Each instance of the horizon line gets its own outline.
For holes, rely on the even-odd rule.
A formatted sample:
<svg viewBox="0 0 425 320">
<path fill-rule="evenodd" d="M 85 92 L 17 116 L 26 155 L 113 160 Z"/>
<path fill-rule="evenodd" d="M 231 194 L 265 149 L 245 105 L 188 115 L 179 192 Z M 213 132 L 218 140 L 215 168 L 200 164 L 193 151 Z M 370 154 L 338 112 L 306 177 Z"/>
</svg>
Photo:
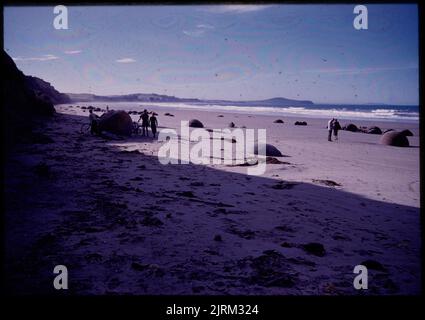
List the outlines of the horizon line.
<svg viewBox="0 0 425 320">
<path fill-rule="evenodd" d="M 201 99 L 203 98 L 184 97 L 180 97 L 175 95 L 161 94 L 152 92 L 148 93 L 140 92 L 129 93 L 119 94 L 111 94 L 105 95 L 94 93 L 89 93 L 85 92 L 81 93 L 65 92 L 60 92 L 67 95 L 71 94 L 80 95 L 92 95 L 102 97 L 117 97 L 129 95 L 136 95 L 138 94 L 163 96 L 172 97 L 179 99 L 189 99 L 203 101 L 214 101 L 243 102 L 247 102 L 264 101 L 278 98 L 296 101 L 300 102 L 307 101 L 311 102 L 316 105 L 321 105 L 325 104 L 332 105 L 368 105 L 372 105 L 395 106 L 415 106 L 419 107 L 421 103 L 399 103 L 393 104 L 378 102 L 363 103 L 347 102 L 329 102 L 317 101 L 306 99 L 295 99 L 278 96 L 268 98 L 258 99 L 243 100 L 225 99 L 213 99 L 209 98 Z M 116 101 L 114 102 L 128 102 L 130 101 Z"/>
</svg>

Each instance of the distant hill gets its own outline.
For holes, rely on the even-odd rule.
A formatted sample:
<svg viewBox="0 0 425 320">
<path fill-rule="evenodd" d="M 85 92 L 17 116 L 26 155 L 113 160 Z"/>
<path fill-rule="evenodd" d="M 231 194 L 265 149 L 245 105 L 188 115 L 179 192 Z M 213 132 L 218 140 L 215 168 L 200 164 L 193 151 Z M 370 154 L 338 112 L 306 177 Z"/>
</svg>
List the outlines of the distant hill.
<svg viewBox="0 0 425 320">
<path fill-rule="evenodd" d="M 256 106 L 260 105 L 265 106 L 263 105 L 270 106 L 302 106 L 311 105 L 315 104 L 311 101 L 307 100 L 297 100 L 289 99 L 281 97 L 278 97 L 269 99 L 264 100 L 248 101 L 226 101 L 226 103 L 231 103 L 239 105 L 245 105 Z"/>
<path fill-rule="evenodd" d="M 312 105 L 313 101 L 303 100 L 295 100 L 279 97 L 269 99 L 265 100 L 245 101 L 217 100 L 206 100 L 187 98 L 180 98 L 172 96 L 154 94 L 134 93 L 136 94 L 119 95 L 103 96 L 91 94 L 81 94 L 67 93 L 66 95 L 70 98 L 72 102 L 149 102 L 180 102 L 204 104 L 232 105 L 249 106 L 257 106 L 261 105 L 274 106 L 299 106 Z"/>
<path fill-rule="evenodd" d="M 201 100 L 195 99 L 189 99 L 179 98 L 172 96 L 153 94 L 147 94 L 139 93 L 123 95 L 119 95 L 103 96 L 85 93 L 81 94 L 67 93 L 67 94 L 73 102 L 92 102 L 96 101 L 101 102 L 201 102 Z"/>
</svg>

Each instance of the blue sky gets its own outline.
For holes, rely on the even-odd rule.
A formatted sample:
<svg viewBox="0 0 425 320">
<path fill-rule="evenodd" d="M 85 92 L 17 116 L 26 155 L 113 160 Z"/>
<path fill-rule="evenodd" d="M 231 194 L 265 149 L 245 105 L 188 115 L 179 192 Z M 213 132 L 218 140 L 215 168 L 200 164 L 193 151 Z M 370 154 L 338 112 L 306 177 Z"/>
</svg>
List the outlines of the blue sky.
<svg viewBox="0 0 425 320">
<path fill-rule="evenodd" d="M 223 5 L 217 6 L 130 6 L 68 7 L 69 30 L 57 30 L 53 28 L 53 7 L 5 7 L 4 12 L 4 48 L 24 73 L 37 76 L 52 83 L 60 92 L 107 94 L 154 93 L 194 98 L 248 100 L 282 97 L 311 100 L 317 103 L 363 103 L 418 104 L 418 22 L 416 5 L 368 5 L 369 30 L 358 30 L 353 27 L 353 5 L 302 5 L 238 6 Z"/>
</svg>

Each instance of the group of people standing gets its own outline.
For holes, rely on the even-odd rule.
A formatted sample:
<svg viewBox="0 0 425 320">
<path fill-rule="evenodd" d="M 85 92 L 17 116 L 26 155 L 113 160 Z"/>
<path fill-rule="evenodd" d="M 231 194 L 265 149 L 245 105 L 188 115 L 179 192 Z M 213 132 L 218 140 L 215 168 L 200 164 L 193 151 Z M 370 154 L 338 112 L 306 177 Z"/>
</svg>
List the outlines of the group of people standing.
<svg viewBox="0 0 425 320">
<path fill-rule="evenodd" d="M 138 123 L 142 120 L 142 126 L 141 124 L 142 130 L 142 136 L 149 136 L 149 133 L 148 130 L 150 126 L 154 139 L 157 131 L 158 121 L 156 117 L 155 118 L 156 113 L 155 112 L 149 112 L 145 109 L 141 115 L 140 116 Z M 150 113 L 153 115 L 149 116 Z"/>
<path fill-rule="evenodd" d="M 149 126 L 151 130 L 154 138 L 155 138 L 157 132 L 158 122 L 157 118 L 156 117 L 157 114 L 154 112 L 149 112 L 145 109 L 140 116 L 139 120 L 135 123 L 138 129 L 138 124 L 142 119 L 142 126 L 141 124 L 142 132 L 142 136 L 146 136 L 149 137 Z M 98 126 L 99 116 L 94 113 L 92 109 L 90 109 L 89 112 L 90 128 L 91 134 L 99 134 Z M 107 111 L 108 113 L 109 109 L 107 106 Z"/>
<path fill-rule="evenodd" d="M 336 140 L 338 140 L 338 132 L 341 128 L 341 126 L 338 120 L 334 118 L 330 120 L 329 119 L 327 128 L 328 130 L 328 141 L 332 141 L 332 131 L 335 139 Z"/>
</svg>

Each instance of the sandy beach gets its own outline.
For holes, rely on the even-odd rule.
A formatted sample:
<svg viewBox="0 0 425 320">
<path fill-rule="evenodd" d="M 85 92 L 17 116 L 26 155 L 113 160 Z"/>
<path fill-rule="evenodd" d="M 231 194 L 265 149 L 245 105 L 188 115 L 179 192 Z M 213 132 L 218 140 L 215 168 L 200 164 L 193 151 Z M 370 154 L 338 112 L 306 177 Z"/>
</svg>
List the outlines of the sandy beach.
<svg viewBox="0 0 425 320">
<path fill-rule="evenodd" d="M 56 106 L 57 113 L 53 120 L 38 125 L 39 139 L 16 145 L 5 169 L 5 189 L 6 211 L 10 213 L 6 217 L 6 268 L 12 276 L 8 279 L 10 291 L 17 293 L 53 293 L 51 273 L 54 265 L 66 264 L 71 272 L 68 294 L 173 294 L 323 295 L 420 294 L 420 250 L 419 123 L 357 120 L 341 120 L 341 124 L 354 123 L 359 126 L 377 126 L 383 129 L 410 129 L 414 135 L 409 137 L 410 147 L 402 148 L 379 144 L 380 135 L 340 131 L 339 141 L 327 142 L 326 119 L 259 115 L 239 113 L 175 109 L 155 107 L 149 109 L 158 113 L 159 128 L 179 128 L 181 120 L 199 119 L 209 129 L 227 128 L 231 121 L 238 127 L 267 129 L 267 142 L 278 148 L 285 156 L 278 159 L 283 163 L 267 164 L 266 174 L 259 176 L 246 175 L 246 167 L 219 165 L 160 165 L 157 154 L 163 141 L 137 136 L 122 140 L 110 140 L 80 132 L 81 125 L 88 122 L 88 112 L 75 103 Z M 364 263 L 369 269 L 369 291 L 358 291 L 353 288 L 353 267 Z M 294 121 L 306 121 L 308 126 L 295 126 Z M 175 116 L 164 116 L 167 111 Z M 284 123 L 273 123 L 280 118 Z"/>
</svg>

